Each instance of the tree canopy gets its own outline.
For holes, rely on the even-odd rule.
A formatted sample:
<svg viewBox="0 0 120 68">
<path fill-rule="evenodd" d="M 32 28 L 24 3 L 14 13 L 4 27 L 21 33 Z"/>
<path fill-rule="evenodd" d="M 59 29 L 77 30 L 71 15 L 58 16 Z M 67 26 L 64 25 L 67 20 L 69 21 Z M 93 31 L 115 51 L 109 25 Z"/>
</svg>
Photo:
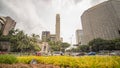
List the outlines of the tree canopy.
<svg viewBox="0 0 120 68">
<path fill-rule="evenodd" d="M 41 50 L 40 49 L 38 45 L 37 46 L 37 41 L 39 36 L 34 34 L 31 35 L 33 36 L 29 36 L 22 31 L 23 30 L 15 29 L 17 30 L 12 29 L 7 36 L 1 35 L 0 36 L 0 41 L 7 41 L 11 42 L 11 51 L 18 52 L 23 52 L 28 51 L 26 52 L 31 51 Z"/>
<path fill-rule="evenodd" d="M 120 50 L 120 38 L 111 40 L 106 40 L 99 38 L 95 39 L 94 39 L 89 42 L 89 46 L 90 46 L 92 51 L 96 51 L 105 50 Z"/>
<path fill-rule="evenodd" d="M 49 41 L 49 43 L 51 51 L 60 51 L 64 52 L 66 48 L 70 46 L 70 44 L 65 42 L 62 42 L 58 41 L 58 42 L 53 41 Z"/>
</svg>

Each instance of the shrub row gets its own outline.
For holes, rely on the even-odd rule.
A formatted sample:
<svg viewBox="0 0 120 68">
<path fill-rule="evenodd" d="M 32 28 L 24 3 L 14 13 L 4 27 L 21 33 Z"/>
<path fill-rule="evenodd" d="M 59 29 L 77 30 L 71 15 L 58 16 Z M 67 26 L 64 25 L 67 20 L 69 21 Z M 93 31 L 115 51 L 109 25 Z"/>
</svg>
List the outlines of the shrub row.
<svg viewBox="0 0 120 68">
<path fill-rule="evenodd" d="M 87 56 L 77 57 L 63 56 L 52 56 L 46 57 L 40 56 L 42 57 L 36 56 L 21 56 L 23 57 L 18 57 L 19 64 L 20 63 L 30 63 L 31 60 L 34 59 L 39 63 L 46 64 L 50 64 L 55 65 L 66 68 L 66 67 L 73 68 L 120 68 L 120 57 L 118 56 Z"/>
<path fill-rule="evenodd" d="M 41 56 L 21 56 L 16 58 L 15 56 L 11 55 L 0 55 L 0 63 L 11 64 L 16 63 L 20 63 L 29 64 L 34 58 L 38 63 L 45 64 L 50 64 L 55 65 L 66 68 L 66 67 L 73 68 L 120 68 L 120 56 L 86 56 L 78 57 L 62 56 L 51 56 L 47 57 Z"/>
<path fill-rule="evenodd" d="M 9 64 L 17 63 L 17 58 L 13 55 L 3 54 L 5 55 L 0 55 L 0 63 Z"/>
</svg>

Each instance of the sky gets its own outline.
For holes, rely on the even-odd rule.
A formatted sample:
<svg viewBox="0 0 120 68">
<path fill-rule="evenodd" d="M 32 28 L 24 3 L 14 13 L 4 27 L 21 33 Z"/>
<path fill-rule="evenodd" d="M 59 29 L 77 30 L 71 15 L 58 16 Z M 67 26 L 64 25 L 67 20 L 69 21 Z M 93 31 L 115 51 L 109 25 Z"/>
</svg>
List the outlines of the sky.
<svg viewBox="0 0 120 68">
<path fill-rule="evenodd" d="M 61 37 L 63 37 L 63 41 L 66 42 L 73 44 L 77 43 L 76 42 L 75 30 L 76 31 L 78 29 L 82 29 L 81 20 L 81 16 L 83 12 L 89 8 L 98 4 L 107 0 L 0 0 L 0 16 L 9 16 L 14 19 L 17 23 L 15 28 L 18 29 L 22 30 L 29 35 L 33 33 L 37 34 L 41 36 L 42 31 L 49 31 L 52 33 L 50 34 L 55 34 L 55 27 L 56 19 L 55 21 L 56 14 L 60 14 L 61 33 Z"/>
</svg>

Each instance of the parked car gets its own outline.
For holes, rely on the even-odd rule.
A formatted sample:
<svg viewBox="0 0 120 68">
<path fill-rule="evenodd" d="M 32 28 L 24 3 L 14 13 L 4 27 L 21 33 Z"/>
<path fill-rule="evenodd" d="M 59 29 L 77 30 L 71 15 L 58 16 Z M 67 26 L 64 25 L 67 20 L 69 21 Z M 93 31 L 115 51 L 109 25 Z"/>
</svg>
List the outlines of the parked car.
<svg viewBox="0 0 120 68">
<path fill-rule="evenodd" d="M 41 56 L 41 53 L 40 52 L 36 52 L 36 56 Z"/>
<path fill-rule="evenodd" d="M 118 52 L 112 52 L 108 55 L 115 56 L 120 56 L 120 53 Z"/>
<path fill-rule="evenodd" d="M 88 55 L 96 55 L 96 52 L 89 52 Z"/>
<path fill-rule="evenodd" d="M 79 52 L 81 53 L 76 54 L 76 56 L 84 56 L 86 54 L 83 52 Z"/>
<path fill-rule="evenodd" d="M 63 52 L 59 51 L 55 51 L 54 53 L 53 51 L 53 56 L 57 56 L 64 55 Z"/>
</svg>

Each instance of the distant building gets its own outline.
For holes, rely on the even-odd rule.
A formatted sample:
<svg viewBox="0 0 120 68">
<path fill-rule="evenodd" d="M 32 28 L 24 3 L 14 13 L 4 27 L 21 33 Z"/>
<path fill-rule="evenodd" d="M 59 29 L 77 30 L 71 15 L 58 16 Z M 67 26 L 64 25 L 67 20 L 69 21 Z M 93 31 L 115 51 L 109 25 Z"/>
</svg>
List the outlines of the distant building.
<svg viewBox="0 0 120 68">
<path fill-rule="evenodd" d="M 83 30 L 76 30 L 76 43 L 78 44 L 82 44 L 83 38 Z"/>
<path fill-rule="evenodd" d="M 52 41 L 56 41 L 56 35 L 55 34 L 51 34 L 50 37 L 51 42 Z"/>
<path fill-rule="evenodd" d="M 109 40 L 116 38 L 119 38 L 120 36 L 120 1 L 118 0 L 108 0 L 110 1 L 106 1 L 93 7 L 89 9 L 84 12 L 81 18 L 82 18 L 82 25 L 83 29 L 84 39 L 83 43 L 86 44 L 90 41 L 96 38 L 100 38 L 104 39 Z"/>
<path fill-rule="evenodd" d="M 0 30 L 3 36 L 4 34 L 5 36 L 9 34 L 9 31 L 15 27 L 16 23 L 12 18 L 8 17 L 0 17 Z M 0 42 L 0 50 L 3 51 L 10 51 L 10 47 L 11 43 L 9 41 L 5 40 L 5 41 L 1 39 Z"/>
<path fill-rule="evenodd" d="M 58 14 L 56 14 L 56 41 L 60 41 L 61 40 L 60 37 L 60 15 Z"/>
<path fill-rule="evenodd" d="M 49 53 L 50 52 L 50 48 L 48 42 L 49 41 L 57 42 L 60 41 L 62 42 L 63 40 L 64 39 L 60 37 L 60 15 L 58 14 L 56 14 L 56 23 L 55 28 L 56 26 L 55 30 L 56 32 L 55 33 L 57 34 L 50 34 L 50 32 L 48 31 L 43 31 L 42 34 L 42 41 L 43 41 L 41 45 L 41 52 L 44 53 Z"/>
<path fill-rule="evenodd" d="M 63 37 L 61 37 L 60 41 L 63 42 Z"/>
<path fill-rule="evenodd" d="M 48 31 L 43 31 L 42 34 L 42 41 L 45 42 L 50 41 L 50 32 Z"/>
<path fill-rule="evenodd" d="M 3 35 L 8 35 L 9 31 L 15 27 L 16 23 L 12 18 L 8 17 L 0 17 L 0 30 L 1 30 Z"/>
<path fill-rule="evenodd" d="M 5 25 L 6 19 L 4 17 L 0 17 L 0 29 L 2 32 L 4 27 L 3 26 Z"/>
<path fill-rule="evenodd" d="M 10 47 L 11 43 L 8 41 L 0 41 L 0 51 L 10 51 Z"/>
<path fill-rule="evenodd" d="M 60 15 L 58 14 L 56 14 L 56 23 L 55 28 L 56 26 L 55 30 L 56 32 L 55 33 L 57 34 L 50 34 L 50 32 L 48 31 L 43 31 L 42 34 L 42 40 L 43 42 L 54 41 L 54 42 L 63 41 L 63 38 L 60 37 Z"/>
</svg>

